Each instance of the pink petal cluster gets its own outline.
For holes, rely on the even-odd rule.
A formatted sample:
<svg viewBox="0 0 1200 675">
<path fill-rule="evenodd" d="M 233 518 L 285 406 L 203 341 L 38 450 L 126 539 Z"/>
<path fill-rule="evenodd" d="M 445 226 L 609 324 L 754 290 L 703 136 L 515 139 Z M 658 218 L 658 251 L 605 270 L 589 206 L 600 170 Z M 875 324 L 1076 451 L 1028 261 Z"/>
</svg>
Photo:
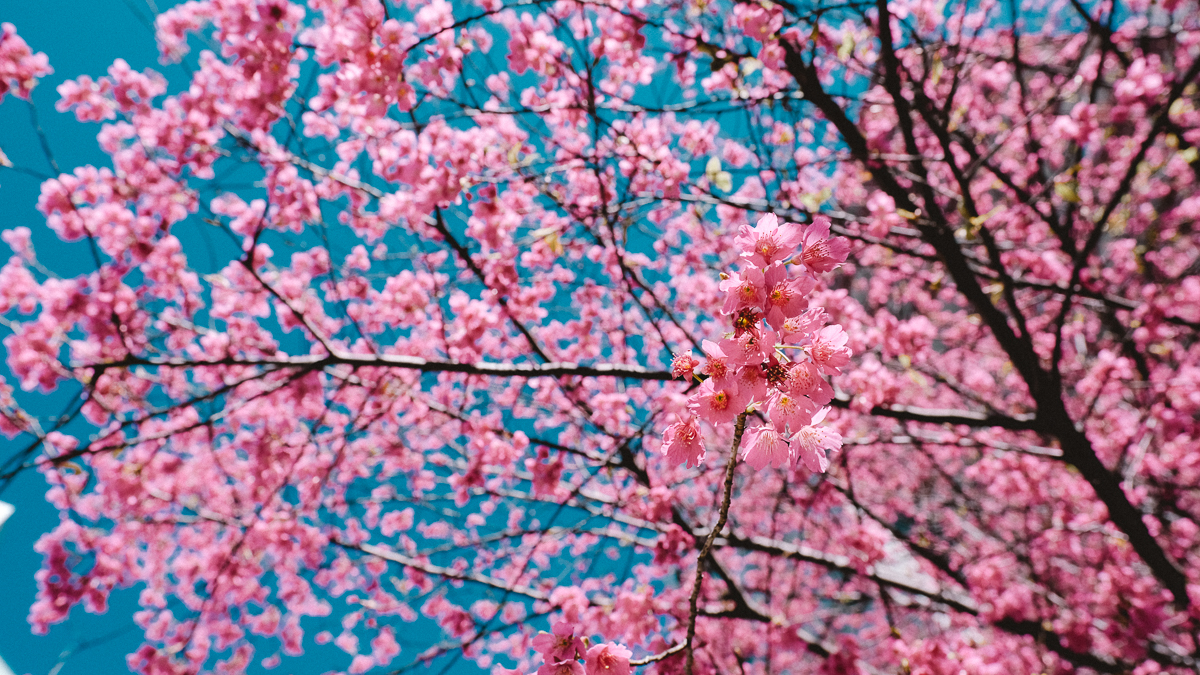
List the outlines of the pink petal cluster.
<svg viewBox="0 0 1200 675">
<path fill-rule="evenodd" d="M 0 25 L 0 102 L 4 99 L 7 93 L 11 92 L 20 98 L 28 99 L 38 79 L 52 73 L 48 58 L 45 53 L 34 53 L 28 45 L 17 33 L 14 24 L 5 22 Z"/>
<path fill-rule="evenodd" d="M 56 104 L 56 109 L 60 111 L 73 110 L 79 121 L 98 121 L 115 118 L 117 112 L 128 113 L 140 112 L 144 114 L 149 113 L 152 100 L 166 92 L 166 81 L 160 74 L 148 70 L 143 73 L 136 72 L 122 59 L 117 59 L 108 70 L 109 76 L 94 81 L 86 74 L 74 80 L 68 80 L 59 85 L 57 90 L 61 98 Z"/>
<path fill-rule="evenodd" d="M 574 634 L 575 628 L 567 622 L 561 621 L 554 624 L 552 633 L 541 632 L 533 638 L 532 645 L 544 662 L 538 669 L 535 675 L 629 675 L 631 671 L 630 659 L 633 653 L 623 645 L 612 643 L 599 643 L 585 649 L 583 640 Z"/>
<path fill-rule="evenodd" d="M 834 393 L 821 374 L 836 374 L 851 361 L 847 334 L 837 325 L 829 325 L 822 309 L 809 307 L 809 297 L 817 285 L 817 274 L 830 271 L 846 260 L 850 247 L 843 237 L 829 237 L 830 220 L 820 215 L 805 229 L 767 213 L 754 225 L 744 224 L 735 242 L 740 248 L 741 269 L 725 276 L 718 287 L 724 294 L 723 312 L 732 319 L 732 334 L 718 342 L 704 341 L 706 360 L 699 371 L 707 377 L 688 401 L 689 415 L 664 430 L 662 451 L 670 464 L 700 465 L 705 455 L 699 420 L 713 426 L 728 425 L 751 406 L 765 405 L 767 424 L 748 428 L 742 441 L 743 458 L 756 469 L 802 463 L 812 472 L 824 472 L 829 465 L 824 451 L 841 448 L 841 435 L 817 425 L 825 418 Z M 671 374 L 678 378 L 692 373 L 698 364 L 689 351 L 674 360 Z M 792 277 L 788 268 L 793 261 L 801 266 L 805 274 Z"/>
<path fill-rule="evenodd" d="M 103 161 L 45 178 L 12 212 L 36 203 L 41 218 L 2 234 L 13 254 L 0 261 L 0 325 L 7 368 L 0 395 L 0 485 L 27 468 L 41 472 L 58 524 L 35 545 L 44 560 L 29 620 L 35 631 L 137 602 L 133 619 L 145 642 L 126 661 L 138 675 L 306 670 L 297 659 L 312 642 L 338 649 L 343 673 L 417 669 L 451 651 L 486 669 L 514 665 L 526 673 L 683 673 L 692 591 L 696 589 L 695 673 L 1161 673 L 1195 673 L 1200 616 L 1200 7 L 1197 0 L 1104 2 L 889 0 L 869 7 L 742 0 L 663 2 L 639 0 L 192 0 L 173 3 L 154 23 L 164 60 L 204 45 L 171 82 L 111 59 L 60 87 L 61 123 L 92 122 Z M 25 96 L 50 67 L 7 25 L 0 28 L 0 95 Z M 24 103 L 10 97 L 0 170 L 45 171 Z M 725 530 L 716 536 L 725 471 L 701 463 L 728 444 L 739 419 L 746 422 Z M 710 557 L 693 577 L 709 533 Z"/>
</svg>

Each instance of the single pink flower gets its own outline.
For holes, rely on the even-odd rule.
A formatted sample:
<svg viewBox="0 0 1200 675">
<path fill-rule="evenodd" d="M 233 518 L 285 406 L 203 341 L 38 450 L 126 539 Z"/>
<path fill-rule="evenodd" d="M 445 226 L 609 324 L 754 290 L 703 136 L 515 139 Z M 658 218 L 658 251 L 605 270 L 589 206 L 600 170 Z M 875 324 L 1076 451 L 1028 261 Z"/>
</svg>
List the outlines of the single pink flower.
<svg viewBox="0 0 1200 675">
<path fill-rule="evenodd" d="M 778 468 L 787 464 L 790 459 L 790 451 L 788 443 L 783 440 L 778 430 L 773 426 L 769 424 L 764 426 L 759 426 L 745 432 L 742 442 L 744 460 L 758 471 L 769 465 Z"/>
<path fill-rule="evenodd" d="M 729 364 L 728 357 L 720 345 L 705 339 L 702 343 L 705 353 L 706 361 L 700 371 L 716 382 L 716 386 L 722 387 L 731 382 L 735 382 L 735 368 Z"/>
<path fill-rule="evenodd" d="M 790 345 L 801 345 L 810 342 L 812 333 L 827 323 L 829 318 L 822 307 L 805 310 L 802 314 L 786 319 L 779 328 L 781 342 Z"/>
<path fill-rule="evenodd" d="M 761 366 L 750 366 L 737 369 L 737 388 L 740 395 L 746 396 L 748 406 L 750 402 L 766 400 L 768 391 L 768 382 Z"/>
<path fill-rule="evenodd" d="M 785 392 L 773 391 L 768 398 L 768 416 L 773 425 L 778 429 L 788 428 L 794 432 L 810 424 L 819 407 L 807 397 L 793 395 Z"/>
<path fill-rule="evenodd" d="M 632 655 L 631 651 L 622 645 L 611 643 L 597 644 L 589 649 L 585 657 L 586 675 L 629 675 L 631 671 L 629 660 Z"/>
<path fill-rule="evenodd" d="M 780 388 L 794 396 L 805 396 L 812 400 L 817 406 L 828 404 L 834 397 L 833 389 L 822 376 L 819 369 L 812 361 L 798 361 L 791 364 Z"/>
<path fill-rule="evenodd" d="M 836 450 L 842 447 L 842 438 L 839 433 L 825 427 L 815 426 L 824 420 L 829 408 L 825 407 L 816 413 L 811 424 L 800 429 L 792 434 L 790 445 L 792 455 L 812 471 L 816 473 L 823 473 L 827 470 L 829 462 L 824 450 Z"/>
<path fill-rule="evenodd" d="M 691 375 L 694 370 L 700 363 L 693 355 L 690 349 L 682 353 L 675 355 L 672 361 L 671 372 L 673 378 L 678 378 Z"/>
<path fill-rule="evenodd" d="M 720 344 L 723 353 L 727 355 L 728 365 L 739 366 L 758 365 L 769 359 L 773 354 L 776 341 L 776 334 L 772 331 L 767 331 L 763 333 L 746 332 L 734 339 L 724 339 Z"/>
<path fill-rule="evenodd" d="M 801 230 L 795 223 L 780 223 L 774 214 L 766 214 L 760 218 L 757 224 L 752 227 L 748 224 L 742 226 L 734 244 L 743 250 L 741 255 L 757 266 L 765 268 L 777 261 L 785 259 L 791 255 L 801 241 Z"/>
<path fill-rule="evenodd" d="M 814 335 L 811 351 L 813 361 L 824 374 L 840 374 L 842 366 L 848 365 L 850 361 L 851 351 L 845 346 L 849 338 L 840 325 L 831 325 L 823 328 Z"/>
<path fill-rule="evenodd" d="M 808 276 L 788 279 L 785 265 L 773 265 L 766 271 L 765 278 L 766 288 L 764 306 L 766 311 L 765 318 L 770 325 L 778 329 L 782 328 L 788 318 L 795 317 L 805 310 L 808 304 L 808 297 L 817 282 Z"/>
<path fill-rule="evenodd" d="M 735 272 L 720 282 L 719 289 L 726 294 L 725 302 L 721 312 L 727 314 L 733 314 L 743 308 L 762 309 L 766 291 L 765 280 L 763 272 L 755 268 L 750 268 L 741 272 Z"/>
<path fill-rule="evenodd" d="M 555 664 L 566 661 L 572 661 L 585 651 L 582 640 L 574 635 L 574 629 L 570 624 L 560 621 L 554 625 L 552 633 L 541 632 L 532 639 L 533 648 L 540 653 L 547 664 Z M 558 671 L 552 671 L 557 675 Z"/>
<path fill-rule="evenodd" d="M 683 462 L 689 468 L 699 465 L 705 459 L 705 451 L 698 419 L 694 416 L 689 415 L 687 420 L 670 425 L 664 430 L 662 447 L 661 452 L 666 456 L 668 463 L 673 466 Z"/>
<path fill-rule="evenodd" d="M 719 385 L 711 378 L 702 383 L 696 394 L 692 396 L 690 407 L 697 416 L 711 424 L 718 424 L 732 422 L 736 419 L 737 415 L 744 411 L 750 398 L 740 391 L 735 382 L 731 381 L 724 385 Z"/>
<path fill-rule="evenodd" d="M 585 675 L 584 666 L 575 660 L 565 660 L 552 663 L 546 663 L 537 670 L 537 675 Z"/>
<path fill-rule="evenodd" d="M 802 241 L 803 247 L 800 259 L 806 269 L 814 273 L 825 273 L 830 272 L 846 260 L 850 249 L 849 242 L 843 237 L 829 237 L 831 222 L 827 217 L 817 215 L 804 233 Z"/>
</svg>

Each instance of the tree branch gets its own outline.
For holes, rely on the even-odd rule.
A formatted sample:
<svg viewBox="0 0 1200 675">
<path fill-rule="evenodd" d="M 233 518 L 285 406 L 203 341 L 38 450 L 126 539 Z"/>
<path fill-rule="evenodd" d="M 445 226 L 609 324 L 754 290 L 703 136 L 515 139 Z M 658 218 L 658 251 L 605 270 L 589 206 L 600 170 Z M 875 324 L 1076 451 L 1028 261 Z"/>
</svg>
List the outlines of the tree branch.
<svg viewBox="0 0 1200 675">
<path fill-rule="evenodd" d="M 111 369 L 129 368 L 135 366 L 186 368 L 221 366 L 311 368 L 321 368 L 338 365 L 348 365 L 356 367 L 386 367 L 416 370 L 423 372 L 451 372 L 494 377 L 557 377 L 570 376 L 593 377 L 616 377 L 633 379 L 666 381 L 674 379 L 670 372 L 654 370 L 639 366 L 603 363 L 585 365 L 572 362 L 551 362 L 540 364 L 477 362 L 471 363 L 431 360 L 411 356 L 380 354 L 356 354 L 337 351 L 323 355 L 305 355 L 262 358 L 232 356 L 210 359 L 149 358 L 130 356 L 116 361 L 93 364 L 78 364 L 75 368 L 94 369 L 99 373 Z"/>
<path fill-rule="evenodd" d="M 698 611 L 698 602 L 703 579 L 704 566 L 718 533 L 723 529 L 726 522 L 731 501 L 734 473 L 737 462 L 737 454 L 745 428 L 747 413 L 743 412 L 737 416 L 733 440 L 725 474 L 722 500 L 717 523 L 710 532 L 697 558 L 695 577 L 689 603 L 688 631 L 686 641 L 687 657 L 685 669 L 686 675 L 692 675 L 694 666 L 694 648 L 695 628 Z"/>
</svg>

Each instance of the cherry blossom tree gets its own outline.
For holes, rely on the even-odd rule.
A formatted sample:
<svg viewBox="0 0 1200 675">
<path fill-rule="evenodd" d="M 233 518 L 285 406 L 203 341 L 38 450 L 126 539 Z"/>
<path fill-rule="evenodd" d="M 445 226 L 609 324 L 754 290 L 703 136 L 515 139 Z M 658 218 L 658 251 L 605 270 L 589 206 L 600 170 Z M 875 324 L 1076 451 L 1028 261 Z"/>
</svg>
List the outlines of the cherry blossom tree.
<svg viewBox="0 0 1200 675">
<path fill-rule="evenodd" d="M 0 476 L 41 471 L 62 521 L 37 544 L 45 560 L 29 622 L 38 633 L 76 611 L 104 612 L 111 593 L 136 587 L 145 642 L 127 661 L 137 673 L 244 672 L 334 642 L 349 673 L 406 671 L 437 662 L 528 673 L 1200 673 L 1200 8 L 1194 0 L 621 1 L 192 0 L 159 14 L 155 27 L 162 58 L 191 68 L 184 87 L 120 61 L 60 85 L 58 110 L 96 127 L 110 166 L 83 166 L 44 181 L 37 206 L 58 238 L 89 250 L 95 268 L 68 276 L 37 256 L 26 228 L 3 232 L 14 255 L 0 272 L 9 384 L 0 397 L 0 430 L 14 439 Z M 25 98 L 50 66 L 5 23 L 0 41 L 0 93 Z M 37 398 L 59 387 L 80 394 L 66 416 L 38 415 Z M 341 633 L 312 628 L 326 616 L 340 616 Z"/>
</svg>

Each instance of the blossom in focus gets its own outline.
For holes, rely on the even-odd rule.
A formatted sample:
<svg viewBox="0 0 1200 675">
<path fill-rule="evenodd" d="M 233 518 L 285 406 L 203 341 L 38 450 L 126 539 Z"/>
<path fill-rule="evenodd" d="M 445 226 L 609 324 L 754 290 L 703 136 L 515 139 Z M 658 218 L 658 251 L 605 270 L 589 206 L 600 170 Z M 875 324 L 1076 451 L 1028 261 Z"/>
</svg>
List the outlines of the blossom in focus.
<svg viewBox="0 0 1200 675">
<path fill-rule="evenodd" d="M 812 273 L 817 269 L 831 268 L 824 259 L 811 258 L 823 250 L 842 261 L 849 246 L 840 238 L 828 240 L 828 219 L 820 218 L 802 237 L 800 228 L 767 213 L 753 226 L 743 225 L 735 242 L 741 249 L 741 269 L 723 275 L 718 289 L 724 294 L 723 313 L 732 317 L 732 334 L 717 342 L 703 340 L 705 361 L 699 372 L 708 376 L 687 401 L 693 416 L 669 426 L 664 433 L 662 450 L 671 464 L 698 465 L 706 455 L 700 437 L 699 421 L 715 426 L 731 424 L 752 405 L 765 402 L 770 424 L 749 430 L 745 437 L 743 453 L 748 463 L 757 468 L 784 466 L 792 457 L 790 446 L 781 434 L 811 428 L 816 410 L 833 400 L 833 391 L 822 375 L 836 373 L 849 362 L 848 338 L 838 325 L 826 325 L 830 317 L 820 308 L 809 308 L 809 298 L 818 283 Z M 811 263 L 802 276 L 790 276 L 786 260 L 803 240 L 809 243 Z M 690 350 L 675 357 L 672 363 L 672 375 L 678 378 L 694 370 L 698 364 Z M 821 462 L 805 462 L 810 466 L 820 466 Z"/>
<path fill-rule="evenodd" d="M 587 652 L 585 660 L 586 668 L 586 675 L 629 675 L 631 671 L 629 660 L 633 653 L 622 645 L 611 643 L 606 643 L 593 646 Z"/>
<path fill-rule="evenodd" d="M 722 310 L 725 314 L 733 314 L 744 308 L 761 308 L 766 295 L 766 281 L 763 272 L 755 268 L 750 268 L 741 272 L 733 272 L 719 284 L 719 289 L 727 295 Z"/>
<path fill-rule="evenodd" d="M 797 224 L 786 222 L 780 223 L 775 214 L 766 214 L 760 218 L 755 226 L 743 225 L 734 243 L 742 249 L 742 256 L 755 265 L 766 267 L 774 262 L 785 259 L 791 255 L 801 241 L 801 232 Z"/>
<path fill-rule="evenodd" d="M 664 432 L 661 452 L 666 456 L 668 462 L 672 464 L 686 463 L 687 467 L 699 466 L 705 456 L 705 452 L 698 420 L 695 416 L 688 416 L 687 420 L 668 426 Z"/>
<path fill-rule="evenodd" d="M 801 361 L 792 363 L 780 388 L 795 396 L 806 396 L 818 406 L 828 404 L 834 397 L 833 389 L 821 375 L 817 365 L 810 361 Z"/>
<path fill-rule="evenodd" d="M 780 429 L 787 428 L 794 431 L 811 424 L 813 418 L 817 410 L 817 405 L 806 397 L 793 395 L 785 392 L 773 391 L 770 395 L 768 401 L 768 416 L 774 426 Z"/>
<path fill-rule="evenodd" d="M 831 271 L 846 260 L 849 252 L 849 242 L 843 237 L 829 237 L 831 223 L 829 219 L 823 216 L 816 216 L 804 233 L 802 241 L 803 247 L 800 260 L 806 269 L 816 273 L 826 273 Z"/>
<path fill-rule="evenodd" d="M 701 371 L 715 381 L 715 385 L 722 386 L 728 382 L 734 381 L 733 376 L 735 372 L 728 362 L 728 358 L 721 345 L 704 339 L 703 344 L 706 359 Z"/>
<path fill-rule="evenodd" d="M 791 451 L 796 459 L 803 462 L 808 469 L 814 472 L 823 473 L 828 467 L 829 461 L 825 453 L 826 449 L 833 450 L 840 449 L 842 445 L 842 438 L 840 434 L 826 427 L 817 426 L 825 417 L 830 408 L 823 408 L 813 416 L 812 424 L 793 432 L 790 443 Z"/>
<path fill-rule="evenodd" d="M 710 379 L 701 384 L 689 407 L 695 411 L 702 418 L 711 423 L 724 423 L 733 422 L 740 413 L 744 412 L 751 399 L 747 392 L 743 391 L 733 382 L 720 386 Z"/>
<path fill-rule="evenodd" d="M 700 363 L 693 355 L 690 349 L 675 356 L 672 361 L 671 372 L 673 377 L 678 378 L 691 374 Z"/>
<path fill-rule="evenodd" d="M 742 441 L 743 451 L 743 459 L 755 469 L 760 470 L 769 466 L 780 468 L 788 464 L 790 457 L 790 451 L 788 443 L 782 439 L 779 431 L 772 425 L 768 424 L 747 430 Z"/>
<path fill-rule="evenodd" d="M 795 317 L 807 308 L 809 295 L 817 283 L 810 277 L 788 278 L 785 265 L 772 265 L 763 276 L 766 288 L 764 306 L 766 311 L 765 318 L 769 324 L 777 329 L 781 328 L 789 318 Z"/>
<path fill-rule="evenodd" d="M 827 374 L 837 374 L 841 372 L 840 368 L 849 364 L 850 360 L 850 350 L 846 347 L 848 336 L 839 325 L 825 326 L 814 336 L 811 351 L 813 361 L 817 364 L 821 371 Z"/>
<path fill-rule="evenodd" d="M 565 660 L 552 663 L 547 663 L 537 669 L 537 675 L 585 675 L 584 666 L 575 660 Z"/>
<path fill-rule="evenodd" d="M 543 657 L 547 664 L 568 661 L 572 661 L 585 651 L 582 640 L 574 635 L 574 629 L 570 624 L 560 621 L 553 626 L 552 633 L 542 632 L 533 638 L 533 646 Z M 551 671 L 557 674 L 560 671 Z"/>
</svg>

